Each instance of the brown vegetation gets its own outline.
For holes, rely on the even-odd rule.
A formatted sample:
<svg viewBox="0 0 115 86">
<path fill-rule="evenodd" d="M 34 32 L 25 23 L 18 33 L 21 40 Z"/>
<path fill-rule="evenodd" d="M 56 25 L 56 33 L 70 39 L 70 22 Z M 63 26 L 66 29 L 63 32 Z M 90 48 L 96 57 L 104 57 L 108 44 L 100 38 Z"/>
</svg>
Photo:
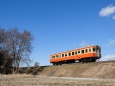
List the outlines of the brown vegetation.
<svg viewBox="0 0 115 86">
<path fill-rule="evenodd" d="M 3 74 L 11 74 L 12 72 L 13 67 L 12 66 L 13 60 L 7 55 L 5 55 L 7 54 L 2 51 L 0 51 L 0 73 Z"/>
<path fill-rule="evenodd" d="M 22 67 L 24 68 L 19 68 L 17 72 L 19 74 L 26 74 L 39 75 L 37 74 L 43 70 L 43 68 L 41 67 Z"/>
</svg>

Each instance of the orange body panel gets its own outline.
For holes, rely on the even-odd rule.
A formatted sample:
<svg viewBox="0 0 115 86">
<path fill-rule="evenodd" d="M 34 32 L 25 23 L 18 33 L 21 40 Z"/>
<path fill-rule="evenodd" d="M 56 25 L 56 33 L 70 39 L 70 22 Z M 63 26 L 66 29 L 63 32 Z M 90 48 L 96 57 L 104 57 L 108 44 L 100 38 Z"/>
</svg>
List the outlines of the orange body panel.
<svg viewBox="0 0 115 86">
<path fill-rule="evenodd" d="M 83 58 L 96 57 L 96 53 L 89 53 L 87 54 L 77 55 L 65 57 L 59 58 L 50 59 L 50 62 L 58 62 L 66 60 L 72 60 L 73 59 L 78 60 Z"/>
</svg>

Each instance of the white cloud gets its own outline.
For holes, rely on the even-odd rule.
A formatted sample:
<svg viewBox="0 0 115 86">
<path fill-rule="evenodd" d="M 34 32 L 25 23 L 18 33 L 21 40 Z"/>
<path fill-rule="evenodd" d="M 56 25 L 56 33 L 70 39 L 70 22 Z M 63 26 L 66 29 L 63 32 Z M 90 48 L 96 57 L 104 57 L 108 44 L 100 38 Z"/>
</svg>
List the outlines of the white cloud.
<svg viewBox="0 0 115 86">
<path fill-rule="evenodd" d="M 80 47 L 83 47 L 87 45 L 88 44 L 84 41 L 83 40 L 80 44 Z"/>
<path fill-rule="evenodd" d="M 101 9 L 101 11 L 99 13 L 100 16 L 105 17 L 103 16 L 107 17 L 105 16 L 110 16 L 110 15 L 115 13 L 115 6 L 111 5 L 110 5 L 106 7 Z"/>
<path fill-rule="evenodd" d="M 115 43 L 115 39 L 110 39 L 112 40 L 109 40 L 110 45 L 111 45 Z"/>
<path fill-rule="evenodd" d="M 101 61 L 104 61 L 115 60 L 115 55 L 108 55 L 103 57 L 99 60 Z"/>
</svg>

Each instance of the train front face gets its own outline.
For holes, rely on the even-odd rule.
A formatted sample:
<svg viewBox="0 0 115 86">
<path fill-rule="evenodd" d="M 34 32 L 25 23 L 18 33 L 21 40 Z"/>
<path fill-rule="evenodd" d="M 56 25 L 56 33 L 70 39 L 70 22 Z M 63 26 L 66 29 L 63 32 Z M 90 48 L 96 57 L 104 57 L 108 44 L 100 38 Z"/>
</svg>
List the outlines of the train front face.
<svg viewBox="0 0 115 86">
<path fill-rule="evenodd" d="M 96 56 L 98 59 L 101 58 L 101 47 L 97 46 L 96 47 Z"/>
</svg>

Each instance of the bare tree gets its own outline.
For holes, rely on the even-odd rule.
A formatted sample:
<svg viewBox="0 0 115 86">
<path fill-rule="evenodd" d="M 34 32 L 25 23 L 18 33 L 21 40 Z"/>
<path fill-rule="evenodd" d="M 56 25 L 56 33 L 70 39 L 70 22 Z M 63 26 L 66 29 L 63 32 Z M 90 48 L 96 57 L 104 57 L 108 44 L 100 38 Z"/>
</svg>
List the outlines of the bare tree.
<svg viewBox="0 0 115 86">
<path fill-rule="evenodd" d="M 7 51 L 8 49 L 7 42 L 8 44 L 7 39 L 7 32 L 4 30 L 6 29 L 0 28 L 0 50 L 3 51 Z"/>
<path fill-rule="evenodd" d="M 35 62 L 34 67 L 39 67 L 39 63 L 37 62 Z"/>
<path fill-rule="evenodd" d="M 12 28 L 14 29 L 10 29 L 6 31 L 5 29 L 0 29 L 0 49 L 6 52 L 13 60 L 13 67 L 14 67 L 13 71 L 16 72 L 18 70 L 21 59 L 25 58 L 29 58 L 30 55 L 32 50 L 32 45 L 33 37 L 29 31 L 25 30 L 21 33 L 22 32 L 19 32 L 17 28 Z"/>
</svg>

